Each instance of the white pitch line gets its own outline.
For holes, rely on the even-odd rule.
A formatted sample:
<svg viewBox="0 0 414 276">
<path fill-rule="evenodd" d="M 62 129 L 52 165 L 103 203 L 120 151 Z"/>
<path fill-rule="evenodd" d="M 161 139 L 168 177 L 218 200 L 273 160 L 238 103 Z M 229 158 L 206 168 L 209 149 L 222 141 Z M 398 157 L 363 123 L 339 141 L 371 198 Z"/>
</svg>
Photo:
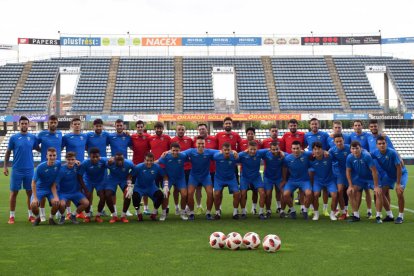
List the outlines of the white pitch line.
<svg viewBox="0 0 414 276">
<path fill-rule="evenodd" d="M 410 213 L 414 213 L 414 210 L 408 208 L 404 208 L 404 211 L 406 211 Z M 394 205 L 390 204 L 390 207 L 395 209 L 399 209 L 399 207 Z M 363 200 L 365 200 L 365 197 L 362 197 Z M 375 203 L 373 199 L 372 201 L 374 203 Z"/>
</svg>

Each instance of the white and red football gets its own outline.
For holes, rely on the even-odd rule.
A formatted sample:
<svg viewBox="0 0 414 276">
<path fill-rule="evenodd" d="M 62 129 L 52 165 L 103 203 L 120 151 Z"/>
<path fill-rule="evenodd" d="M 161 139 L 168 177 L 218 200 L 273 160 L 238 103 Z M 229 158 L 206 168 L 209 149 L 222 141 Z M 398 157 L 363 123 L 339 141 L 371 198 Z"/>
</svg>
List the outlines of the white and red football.
<svg viewBox="0 0 414 276">
<path fill-rule="evenodd" d="M 220 232 L 215 232 L 210 235 L 210 239 L 209 243 L 211 247 L 215 249 L 219 249 L 224 248 L 225 244 L 226 237 L 224 233 Z"/>
<path fill-rule="evenodd" d="M 243 238 L 243 242 L 244 246 L 248 249 L 256 249 L 259 247 L 260 243 L 260 238 L 258 234 L 254 232 L 249 232 L 245 234 Z"/>
<path fill-rule="evenodd" d="M 281 249 L 281 240 L 278 236 L 273 234 L 270 234 L 266 236 L 265 237 L 262 244 L 263 248 L 266 252 L 270 252 L 273 253 Z"/>
<path fill-rule="evenodd" d="M 232 232 L 228 234 L 226 240 L 226 247 L 232 250 L 236 250 L 240 249 L 241 246 L 243 241 L 242 237 L 239 233 L 235 232 Z"/>
</svg>

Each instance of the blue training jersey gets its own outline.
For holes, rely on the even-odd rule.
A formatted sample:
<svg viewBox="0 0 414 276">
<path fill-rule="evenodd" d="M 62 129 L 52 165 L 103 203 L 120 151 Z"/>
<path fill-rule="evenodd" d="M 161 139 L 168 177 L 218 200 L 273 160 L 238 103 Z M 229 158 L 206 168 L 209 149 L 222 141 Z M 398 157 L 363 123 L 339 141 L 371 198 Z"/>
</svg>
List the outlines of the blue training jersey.
<svg viewBox="0 0 414 276">
<path fill-rule="evenodd" d="M 397 171 L 396 166 L 401 164 L 402 163 L 400 158 L 398 154 L 395 150 L 388 148 L 387 148 L 386 152 L 383 154 L 377 149 L 371 153 L 372 158 L 377 161 L 377 163 L 380 167 L 387 175 L 389 178 L 395 181 L 397 180 Z M 402 172 L 402 173 L 407 172 L 407 169 L 403 165 Z"/>
<path fill-rule="evenodd" d="M 283 160 L 284 160 L 284 165 L 288 170 L 290 175 L 289 177 L 289 181 L 295 182 L 299 182 L 308 181 L 310 180 L 308 172 L 310 165 L 310 157 L 313 153 L 308 151 L 301 154 L 300 156 L 296 157 L 292 154 L 287 155 Z"/>
<path fill-rule="evenodd" d="M 76 164 L 74 167 L 70 168 L 67 167 L 67 164 L 63 165 L 62 165 L 57 176 L 55 181 L 57 184 L 58 192 L 60 193 L 67 194 L 71 194 L 79 192 L 81 187 L 79 182 L 78 179 L 78 173 L 79 169 Z"/>
<path fill-rule="evenodd" d="M 125 159 L 123 165 L 121 166 L 117 166 L 115 160 L 110 166 L 107 162 L 107 167 L 109 170 L 108 180 L 109 182 L 122 183 L 126 183 L 128 174 L 131 174 L 134 167 L 132 161 Z"/>
<path fill-rule="evenodd" d="M 345 175 L 346 173 L 346 161 L 349 154 L 351 154 L 350 145 L 345 144 L 343 149 L 339 149 L 335 146 L 330 149 L 329 152 L 331 159 L 332 157 L 333 167 L 333 171 L 335 175 L 340 175 L 338 174 Z"/>
<path fill-rule="evenodd" d="M 37 141 L 41 146 L 41 162 L 46 162 L 47 160 L 47 150 L 50 148 L 55 148 L 56 150 L 57 156 L 57 160 L 61 161 L 62 139 L 62 133 L 59 131 L 54 132 L 56 133 L 52 133 L 48 130 L 42 130 L 44 131 L 39 132 L 37 136 Z"/>
<path fill-rule="evenodd" d="M 254 156 L 250 156 L 248 152 L 243 152 L 239 153 L 239 156 L 238 163 L 241 163 L 242 167 L 241 172 L 241 176 L 246 179 L 248 180 L 252 180 L 262 176 L 261 175 L 260 172 L 261 160 L 269 150 L 268 149 L 264 149 L 262 150 L 258 150 Z"/>
<path fill-rule="evenodd" d="M 344 139 L 344 144 L 349 145 L 350 145 L 351 141 L 350 136 L 346 134 L 342 133 L 342 135 Z M 332 148 L 336 146 L 334 142 L 334 138 L 330 136 L 327 139 L 329 147 L 330 148 Z"/>
<path fill-rule="evenodd" d="M 356 157 L 352 154 L 348 155 L 346 162 L 346 167 L 351 169 L 351 173 L 352 181 L 354 181 L 363 180 L 361 181 L 373 180 L 371 169 L 372 167 L 376 167 L 371 156 L 368 152 L 364 151 L 360 153 L 362 155 L 358 158 Z"/>
<path fill-rule="evenodd" d="M 199 154 L 196 148 L 192 148 L 182 152 L 185 155 L 189 158 L 192 166 L 190 173 L 191 175 L 202 178 L 210 174 L 210 162 L 213 158 L 214 154 L 218 153 L 219 151 L 218 150 L 208 149 L 204 149 L 203 153 Z"/>
<path fill-rule="evenodd" d="M 216 177 L 221 180 L 225 181 L 229 180 L 233 180 L 235 177 L 235 168 L 237 164 L 238 159 L 235 159 L 233 154 L 231 152 L 229 158 L 224 158 L 224 155 L 221 153 L 215 153 L 212 159 L 216 161 L 216 168 L 215 177 Z"/>
<path fill-rule="evenodd" d="M 304 139 L 305 143 L 305 147 L 309 146 L 309 151 L 313 150 L 312 149 L 312 146 L 314 142 L 321 142 L 323 150 L 328 150 L 329 148 L 328 140 L 329 135 L 327 132 L 319 131 L 316 133 L 314 133 L 310 131 L 310 132 L 305 133 Z"/>
<path fill-rule="evenodd" d="M 107 162 L 107 158 L 103 157 L 101 157 L 96 164 L 92 163 L 91 159 L 87 158 L 89 159 L 84 160 L 80 166 L 78 174 L 82 175 L 85 182 L 89 184 L 90 183 L 94 183 L 99 184 L 103 182 L 107 174 L 107 168 L 106 164 Z"/>
<path fill-rule="evenodd" d="M 54 165 L 50 166 L 47 165 L 47 162 L 43 162 L 38 165 L 34 173 L 33 178 L 33 179 L 36 183 L 36 189 L 39 190 L 43 190 L 50 191 L 52 185 L 55 181 L 57 176 L 59 173 L 61 166 L 61 164 L 58 160 Z"/>
<path fill-rule="evenodd" d="M 66 148 L 66 152 L 75 152 L 76 154 L 76 160 L 82 162 L 84 159 L 86 143 L 87 139 L 87 135 L 83 133 L 77 134 L 72 133 L 68 133 L 63 136 L 62 141 L 62 148 Z"/>
<path fill-rule="evenodd" d="M 283 158 L 280 157 L 282 156 L 274 156 L 272 152 L 269 150 L 267 150 L 262 158 L 265 162 L 264 177 L 271 180 L 278 181 L 282 179 Z M 287 155 L 285 152 L 285 156 Z"/>
<path fill-rule="evenodd" d="M 137 185 L 137 188 L 140 189 L 145 190 L 155 185 L 155 181 L 159 175 L 163 177 L 165 174 L 164 170 L 157 164 L 153 164 L 149 169 L 145 164 L 146 163 L 141 163 L 136 166 L 135 166 L 131 175 L 136 177 L 136 180 L 135 185 Z"/>
<path fill-rule="evenodd" d="M 111 155 L 114 156 L 117 153 L 121 152 L 126 160 L 128 157 L 128 147 L 132 146 L 132 144 L 130 136 L 124 133 L 119 134 L 117 133 L 110 133 L 109 136 L 109 143 L 111 150 Z"/>
<path fill-rule="evenodd" d="M 356 141 L 360 142 L 362 148 L 368 151 L 369 151 L 369 146 L 368 142 L 369 136 L 370 134 L 366 132 L 362 132 L 362 133 L 358 135 L 357 133 L 353 132 L 350 135 L 350 139 L 352 143 L 352 141 Z"/>
<path fill-rule="evenodd" d="M 177 157 L 173 157 L 171 153 L 167 153 L 165 157 L 163 157 L 158 160 L 159 164 L 161 164 L 165 165 L 165 171 L 168 176 L 170 182 L 174 182 L 182 179 L 185 177 L 184 172 L 184 163 L 188 160 L 187 155 L 180 152 Z"/>
<path fill-rule="evenodd" d="M 87 133 L 87 139 L 86 146 L 88 150 L 88 154 L 90 154 L 90 149 L 94 147 L 98 148 L 100 153 L 101 158 L 102 157 L 107 157 L 107 153 L 106 149 L 109 144 L 109 133 L 104 131 L 101 132 L 103 133 L 97 134 L 95 132 L 91 132 Z"/>
<path fill-rule="evenodd" d="M 373 152 L 378 149 L 377 148 L 376 146 L 377 138 L 381 135 L 374 136 L 373 134 L 369 134 L 368 139 L 369 152 Z M 387 144 L 387 148 L 389 148 L 395 150 L 391 141 L 389 137 L 387 136 L 385 136 L 385 139 Z"/>
<path fill-rule="evenodd" d="M 319 160 L 315 158 L 310 161 L 310 171 L 314 172 L 314 180 L 315 180 L 322 183 L 329 183 L 329 182 L 334 180 L 335 178 L 333 173 L 332 164 L 332 158 L 323 156 L 321 160 Z"/>
<path fill-rule="evenodd" d="M 13 162 L 12 169 L 34 169 L 33 151 L 37 146 L 37 140 L 36 136 L 30 133 L 22 134 L 23 133 L 18 133 L 11 136 L 9 140 L 7 149 L 13 151 Z"/>
</svg>

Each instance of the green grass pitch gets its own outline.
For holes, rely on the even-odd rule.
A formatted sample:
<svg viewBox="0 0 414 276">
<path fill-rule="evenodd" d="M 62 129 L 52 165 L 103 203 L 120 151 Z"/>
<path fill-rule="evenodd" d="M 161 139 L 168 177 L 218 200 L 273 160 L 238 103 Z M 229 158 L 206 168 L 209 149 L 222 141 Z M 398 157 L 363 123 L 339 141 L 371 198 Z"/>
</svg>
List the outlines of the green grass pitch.
<svg viewBox="0 0 414 276">
<path fill-rule="evenodd" d="M 299 217 L 294 221 L 273 216 L 270 220 L 262 221 L 251 215 L 245 221 L 235 221 L 231 219 L 231 198 L 226 194 L 223 206 L 224 217 L 219 221 L 207 221 L 199 215 L 194 222 L 184 222 L 172 213 L 165 222 L 151 222 L 146 216 L 141 224 L 134 220 L 127 224 L 118 223 L 114 225 L 108 223 L 109 218 L 102 224 L 91 223 L 78 225 L 50 226 L 42 223 L 39 227 L 33 227 L 27 220 L 24 191 L 19 194 L 15 225 L 7 225 L 8 214 L 9 178 L 0 176 L 0 275 L 52 275 L 125 275 L 162 275 L 195 275 L 236 275 L 268 274 L 303 275 L 368 275 L 399 274 L 406 275 L 413 274 L 414 269 L 414 187 L 414 166 L 409 168 L 409 182 L 405 193 L 406 203 L 405 221 L 401 226 L 390 223 L 378 225 L 372 220 L 363 219 L 360 223 L 353 224 L 342 221 L 332 222 L 327 218 L 322 216 L 319 222 L 305 221 Z M 250 231 L 257 232 L 261 238 L 270 233 L 280 235 L 282 242 L 282 249 L 274 254 L 264 252 L 261 247 L 253 251 L 244 250 L 236 251 L 211 249 L 208 243 L 209 235 L 215 231 L 221 231 L 225 233 L 236 231 L 243 235 Z M 365 202 L 360 213 L 365 215 Z M 393 205 L 397 204 L 393 191 Z M 118 211 L 121 207 L 121 200 L 118 200 Z M 394 207 L 393 211 L 395 216 L 399 213 Z M 96 200 L 93 207 L 96 211 Z M 251 205 L 249 200 L 248 211 Z"/>
</svg>

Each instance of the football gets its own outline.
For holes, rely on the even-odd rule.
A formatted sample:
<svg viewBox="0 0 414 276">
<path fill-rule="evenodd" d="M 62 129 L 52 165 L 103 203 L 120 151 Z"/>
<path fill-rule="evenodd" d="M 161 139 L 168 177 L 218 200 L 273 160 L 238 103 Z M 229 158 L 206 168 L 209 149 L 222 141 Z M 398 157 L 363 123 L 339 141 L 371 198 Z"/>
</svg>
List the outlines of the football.
<svg viewBox="0 0 414 276">
<path fill-rule="evenodd" d="M 248 249 L 256 249 L 259 247 L 260 243 L 260 238 L 258 234 L 254 232 L 249 232 L 245 234 L 243 238 L 243 242 L 244 246 Z"/>
<path fill-rule="evenodd" d="M 266 252 L 271 252 L 271 253 L 275 252 L 279 250 L 281 246 L 281 242 L 280 238 L 276 235 L 272 234 L 270 234 L 266 236 L 265 237 L 262 244 L 263 248 Z"/>
<path fill-rule="evenodd" d="M 226 237 L 224 233 L 220 232 L 215 232 L 210 235 L 210 239 L 209 243 L 211 247 L 215 249 L 219 249 L 224 248 L 225 244 Z"/>
<path fill-rule="evenodd" d="M 235 232 L 232 232 L 228 234 L 226 240 L 226 247 L 232 250 L 236 250 L 240 249 L 240 248 L 242 244 L 242 237 L 239 233 Z"/>
</svg>

